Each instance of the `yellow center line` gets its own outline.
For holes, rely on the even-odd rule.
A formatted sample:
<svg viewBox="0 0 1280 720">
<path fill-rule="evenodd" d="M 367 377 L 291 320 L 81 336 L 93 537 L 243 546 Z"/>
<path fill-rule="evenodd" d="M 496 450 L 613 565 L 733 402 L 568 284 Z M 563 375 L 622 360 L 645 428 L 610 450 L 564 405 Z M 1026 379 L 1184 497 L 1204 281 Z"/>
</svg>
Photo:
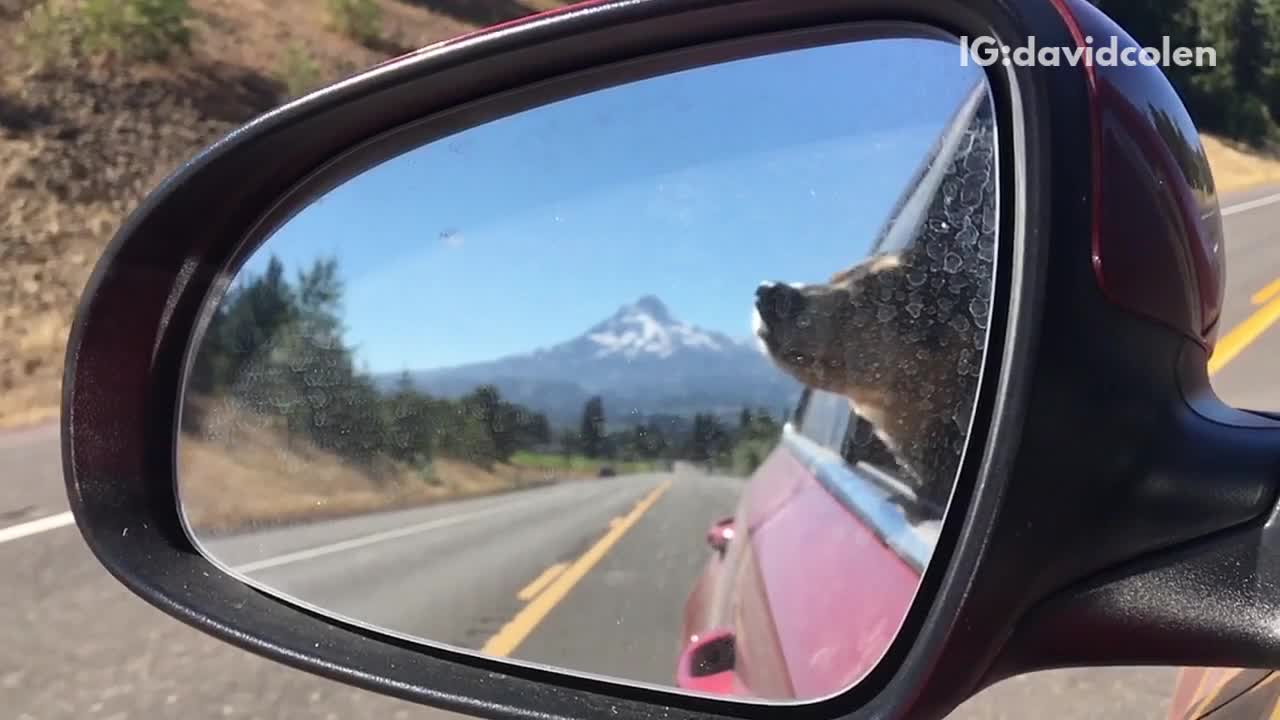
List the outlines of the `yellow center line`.
<svg viewBox="0 0 1280 720">
<path fill-rule="evenodd" d="M 619 519 L 596 543 L 562 572 L 509 622 L 487 641 L 481 651 L 486 654 L 501 657 L 510 655 L 528 636 L 549 613 L 600 560 L 662 495 L 671 486 L 671 480 L 666 480 L 639 501 L 628 514 Z"/>
<path fill-rule="evenodd" d="M 1260 693 L 1264 687 L 1270 692 L 1276 690 L 1276 681 L 1278 676 L 1273 672 L 1262 681 L 1247 690 L 1250 693 Z M 1270 720 L 1280 720 L 1280 700 L 1273 695 L 1272 707 L 1270 715 Z"/>
<path fill-rule="evenodd" d="M 1208 365 L 1209 374 L 1213 375 L 1229 363 L 1273 324 L 1280 320 L 1280 295 L 1273 298 L 1219 340 Z M 1256 298 L 1269 291 L 1265 290 L 1254 296 Z"/>
<path fill-rule="evenodd" d="M 545 570 L 535 579 L 517 593 L 517 598 L 522 601 L 527 601 L 531 599 L 552 582 L 562 571 L 570 565 L 566 562 L 561 562 L 552 565 Z"/>
<path fill-rule="evenodd" d="M 1280 279 L 1276 279 L 1251 297 L 1251 301 L 1253 305 L 1261 305 L 1280 293 Z"/>
<path fill-rule="evenodd" d="M 1231 681 L 1241 671 L 1223 670 L 1215 670 L 1222 674 L 1209 692 L 1205 693 L 1187 716 L 1192 719 L 1199 718 L 1212 705 L 1219 700 L 1220 695 Z M 1197 688 L 1197 696 L 1203 689 L 1205 680 L 1211 672 L 1207 672 L 1201 682 L 1201 686 Z"/>
</svg>

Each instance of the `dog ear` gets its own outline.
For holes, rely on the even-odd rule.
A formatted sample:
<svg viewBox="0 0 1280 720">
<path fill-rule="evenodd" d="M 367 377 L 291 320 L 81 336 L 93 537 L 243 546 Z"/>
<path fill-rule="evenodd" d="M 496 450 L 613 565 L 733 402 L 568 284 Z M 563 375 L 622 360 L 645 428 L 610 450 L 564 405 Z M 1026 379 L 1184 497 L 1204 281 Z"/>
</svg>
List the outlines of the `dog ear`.
<svg viewBox="0 0 1280 720">
<path fill-rule="evenodd" d="M 834 275 L 830 280 L 830 284 L 836 285 L 854 281 L 862 277 L 901 267 L 902 263 L 901 255 L 897 253 L 873 256 Z"/>
</svg>

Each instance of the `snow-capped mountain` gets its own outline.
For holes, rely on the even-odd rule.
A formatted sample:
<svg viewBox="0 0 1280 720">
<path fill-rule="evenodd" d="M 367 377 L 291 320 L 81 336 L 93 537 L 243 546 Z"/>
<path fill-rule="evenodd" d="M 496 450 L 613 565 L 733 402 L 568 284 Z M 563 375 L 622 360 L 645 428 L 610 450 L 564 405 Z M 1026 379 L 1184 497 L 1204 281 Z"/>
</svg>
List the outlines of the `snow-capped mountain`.
<svg viewBox="0 0 1280 720">
<path fill-rule="evenodd" d="M 635 303 L 620 308 L 614 316 L 589 330 L 585 337 L 599 346 L 594 357 L 603 358 L 618 354 L 631 360 L 647 353 L 666 359 L 682 350 L 706 350 L 714 352 L 723 351 L 735 344 L 723 334 L 704 331 L 686 323 L 673 320 L 665 306 L 657 297 L 644 296 Z"/>
<path fill-rule="evenodd" d="M 415 385 L 424 392 L 457 398 L 484 383 L 495 384 L 506 398 L 547 414 L 554 424 L 571 425 L 578 421 L 585 400 L 596 393 L 603 397 L 609 422 L 623 422 L 656 414 L 689 416 L 700 411 L 734 415 L 746 405 L 779 413 L 790 410 L 801 387 L 773 367 L 752 342 L 735 340 L 722 333 L 706 330 L 676 319 L 661 300 L 651 294 L 624 306 L 577 337 L 546 348 L 482 363 L 410 373 Z"/>
</svg>

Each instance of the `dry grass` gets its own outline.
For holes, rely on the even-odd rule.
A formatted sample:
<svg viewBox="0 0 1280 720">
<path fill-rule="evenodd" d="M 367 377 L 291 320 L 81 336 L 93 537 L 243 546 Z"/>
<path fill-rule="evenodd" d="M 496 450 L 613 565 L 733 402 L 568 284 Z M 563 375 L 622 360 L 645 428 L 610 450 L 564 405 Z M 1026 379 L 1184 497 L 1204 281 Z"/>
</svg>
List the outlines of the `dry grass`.
<svg viewBox="0 0 1280 720">
<path fill-rule="evenodd" d="M 184 433 L 180 442 L 177 474 L 184 510 L 193 526 L 207 530 L 223 530 L 321 519 L 429 504 L 434 502 L 493 494 L 546 483 L 553 479 L 548 474 L 501 464 L 490 470 L 445 458 L 433 461 L 430 481 L 411 468 L 400 466 L 383 468 L 377 477 L 332 455 L 305 447 L 287 448 L 276 433 L 246 434 L 257 441 L 222 444 Z"/>
<path fill-rule="evenodd" d="M 505 492 L 573 477 L 592 477 L 593 473 L 571 470 L 550 470 L 499 463 L 488 469 L 452 459 L 436 458 L 425 471 L 383 458 L 368 466 L 357 466 L 298 437 L 285 434 L 278 419 L 233 410 L 225 403 L 210 403 L 204 399 L 188 398 L 186 404 L 194 413 L 183 418 L 202 418 L 199 432 L 184 432 L 179 439 L 177 475 L 182 503 L 191 524 L 205 530 L 223 530 L 327 518 L 420 505 Z"/>
<path fill-rule="evenodd" d="M 1213 172 L 1216 185 L 1219 193 L 1230 193 L 1280 181 L 1280 158 L 1251 148 L 1210 135 L 1204 134 L 1202 138 Z"/>
</svg>

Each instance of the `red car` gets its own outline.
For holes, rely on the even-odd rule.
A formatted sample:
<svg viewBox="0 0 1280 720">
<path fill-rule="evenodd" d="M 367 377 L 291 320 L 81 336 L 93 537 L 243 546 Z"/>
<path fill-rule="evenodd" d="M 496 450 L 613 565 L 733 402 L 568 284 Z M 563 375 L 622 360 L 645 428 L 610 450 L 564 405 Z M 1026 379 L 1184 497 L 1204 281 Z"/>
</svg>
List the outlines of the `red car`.
<svg viewBox="0 0 1280 720">
<path fill-rule="evenodd" d="M 847 397 L 809 387 L 804 392 L 777 446 L 754 475 L 740 498 L 735 516 L 714 524 L 707 537 L 714 551 L 686 604 L 676 682 L 682 689 L 772 699 L 811 699 L 830 695 L 857 682 L 877 664 L 900 628 L 933 550 L 955 469 L 935 468 L 935 488 L 912 487 L 895 456 L 877 436 L 871 423 L 852 411 Z M 890 212 L 868 254 L 898 251 L 918 241 L 924 217 L 947 182 L 958 182 L 964 169 L 966 131 L 973 131 L 980 94 L 976 92 L 954 115 Z"/>
<path fill-rule="evenodd" d="M 877 461 L 850 456 L 848 442 L 860 419 L 850 411 L 846 398 L 819 391 L 807 391 L 793 422 L 786 426 L 782 440 L 755 474 L 741 498 L 736 515 L 713 526 L 707 537 L 714 551 L 687 604 L 677 683 L 687 690 L 778 699 L 815 698 L 833 694 L 855 682 L 876 665 L 894 637 L 919 585 L 919 576 L 932 551 L 938 524 L 935 508 L 921 512 L 911 493 L 894 479 L 882 453 Z"/>
</svg>

